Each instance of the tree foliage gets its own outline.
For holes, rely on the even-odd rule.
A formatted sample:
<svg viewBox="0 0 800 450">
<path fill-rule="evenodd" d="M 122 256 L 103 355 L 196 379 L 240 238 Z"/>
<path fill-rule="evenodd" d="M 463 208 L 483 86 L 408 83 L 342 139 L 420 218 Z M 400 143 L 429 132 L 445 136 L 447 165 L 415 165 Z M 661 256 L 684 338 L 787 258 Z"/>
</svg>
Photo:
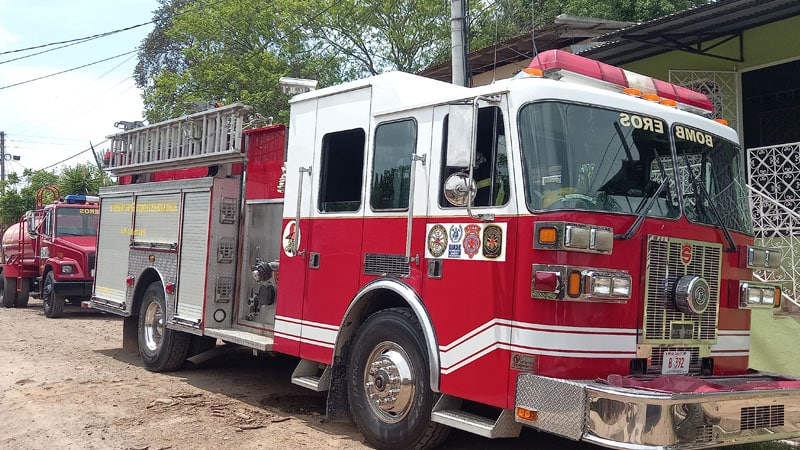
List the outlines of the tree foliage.
<svg viewBox="0 0 800 450">
<path fill-rule="evenodd" d="M 416 72 L 433 63 L 448 59 L 450 54 L 450 2 L 443 0 L 277 0 L 270 2 L 255 0 L 159 0 L 161 6 L 155 13 L 156 27 L 142 44 L 134 78 L 144 92 L 145 114 L 150 123 L 188 113 L 192 102 L 220 101 L 226 104 L 239 101 L 253 105 L 258 112 L 284 122 L 288 119 L 288 97 L 280 92 L 278 79 L 283 76 L 317 79 L 320 87 L 389 70 Z M 533 23 L 538 26 L 549 23 L 560 13 L 617 20 L 640 21 L 681 10 L 709 0 L 475 0 L 469 3 L 469 46 L 474 50 L 530 31 Z"/>
<path fill-rule="evenodd" d="M 41 189 L 48 186 L 55 186 L 62 195 L 73 194 L 97 195 L 100 187 L 112 184 L 108 175 L 93 164 L 80 164 L 73 167 L 67 167 L 59 174 L 42 170 L 25 169 L 21 177 L 13 172 L 9 175 L 5 185 L 5 189 L 0 195 L 0 231 L 5 229 L 9 225 L 18 221 L 25 212 L 35 208 L 37 193 Z M 54 200 L 51 195 L 45 194 L 42 199 L 46 203 Z M 21 179 L 28 180 L 23 186 Z"/>
<path fill-rule="evenodd" d="M 709 2 L 709 0 L 495 0 L 484 0 L 475 4 L 471 12 L 472 22 L 470 27 L 471 49 L 483 48 L 496 42 L 531 32 L 531 26 L 538 27 L 552 23 L 557 15 L 561 14 L 619 21 L 640 22 L 670 14 Z"/>
</svg>

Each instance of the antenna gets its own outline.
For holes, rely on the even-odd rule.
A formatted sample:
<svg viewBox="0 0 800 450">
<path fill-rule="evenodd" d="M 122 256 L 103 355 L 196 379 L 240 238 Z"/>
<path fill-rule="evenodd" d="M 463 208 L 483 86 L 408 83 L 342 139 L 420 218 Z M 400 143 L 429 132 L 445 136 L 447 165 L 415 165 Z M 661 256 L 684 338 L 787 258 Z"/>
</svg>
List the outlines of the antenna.
<svg viewBox="0 0 800 450">
<path fill-rule="evenodd" d="M 539 64 L 542 64 L 539 60 L 539 54 L 538 50 L 536 46 L 535 37 L 535 2 L 531 0 L 531 39 L 532 43 L 533 59 L 536 59 Z"/>
<path fill-rule="evenodd" d="M 492 79 L 493 84 L 496 80 L 497 58 L 497 52 L 499 36 L 498 15 L 496 6 L 494 10 L 495 32 L 495 39 L 493 53 Z"/>
</svg>

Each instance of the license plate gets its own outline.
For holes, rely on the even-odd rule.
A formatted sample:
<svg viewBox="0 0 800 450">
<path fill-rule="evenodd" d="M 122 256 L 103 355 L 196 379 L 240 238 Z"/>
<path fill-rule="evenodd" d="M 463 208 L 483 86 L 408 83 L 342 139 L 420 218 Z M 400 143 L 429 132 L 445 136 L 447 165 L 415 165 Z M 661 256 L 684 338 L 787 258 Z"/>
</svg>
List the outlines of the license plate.
<svg viewBox="0 0 800 450">
<path fill-rule="evenodd" d="M 688 374 L 691 356 L 689 351 L 664 351 L 663 355 L 662 367 L 661 374 Z"/>
</svg>

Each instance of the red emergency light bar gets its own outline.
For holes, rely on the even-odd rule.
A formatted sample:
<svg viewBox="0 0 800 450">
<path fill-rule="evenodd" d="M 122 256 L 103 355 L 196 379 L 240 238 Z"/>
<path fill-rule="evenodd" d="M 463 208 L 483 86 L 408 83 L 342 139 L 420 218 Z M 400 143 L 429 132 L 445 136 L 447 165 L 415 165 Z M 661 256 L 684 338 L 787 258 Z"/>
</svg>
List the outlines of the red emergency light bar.
<svg viewBox="0 0 800 450">
<path fill-rule="evenodd" d="M 707 96 L 702 93 L 607 64 L 559 50 L 549 50 L 536 55 L 529 66 L 530 69 L 540 69 L 544 73 L 555 70 L 561 70 L 570 72 L 624 88 L 638 89 L 643 94 L 656 94 L 659 98 L 672 100 L 681 105 L 687 105 L 689 110 L 696 109 L 701 113 L 713 113 L 714 108 Z"/>
</svg>

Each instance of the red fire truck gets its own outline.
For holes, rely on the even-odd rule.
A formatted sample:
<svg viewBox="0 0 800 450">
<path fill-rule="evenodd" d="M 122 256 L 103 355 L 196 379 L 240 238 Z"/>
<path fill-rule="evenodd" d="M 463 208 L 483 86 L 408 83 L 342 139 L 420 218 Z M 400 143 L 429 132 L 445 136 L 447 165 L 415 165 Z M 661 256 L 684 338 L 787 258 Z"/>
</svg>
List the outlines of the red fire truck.
<svg viewBox="0 0 800 450">
<path fill-rule="evenodd" d="M 30 295 L 42 299 L 46 317 L 55 318 L 63 314 L 66 301 L 76 305 L 89 299 L 92 291 L 96 237 L 99 214 L 99 198 L 85 195 L 68 195 L 62 198 L 57 188 L 52 185 L 39 190 L 36 195 L 36 208 L 23 215 L 18 223 L 9 227 L 3 235 L 2 252 L 0 302 L 5 307 L 26 307 Z M 56 199 L 51 203 L 44 202 L 47 196 Z"/>
<path fill-rule="evenodd" d="M 389 73 L 294 96 L 289 125 L 241 131 L 248 107 L 234 105 L 117 134 L 108 167 L 128 184 L 103 189 L 93 307 L 125 316 L 124 343 L 137 347 L 148 370 L 178 370 L 194 345 L 210 338 L 301 358 L 291 382 L 327 394 L 328 417 L 354 420 L 369 442 L 379 448 L 430 448 L 440 443 L 451 426 L 491 438 L 517 436 L 523 426 L 615 448 L 697 448 L 800 436 L 800 381 L 748 370 L 750 309 L 778 307 L 780 289 L 753 280 L 752 269 L 778 268 L 780 251 L 754 246 L 738 137 L 730 127 L 704 117 L 714 109 L 705 95 L 557 50 L 537 55 L 530 67 L 513 78 L 470 89 L 402 73 Z M 284 131 L 288 134 L 284 164 Z"/>
</svg>

